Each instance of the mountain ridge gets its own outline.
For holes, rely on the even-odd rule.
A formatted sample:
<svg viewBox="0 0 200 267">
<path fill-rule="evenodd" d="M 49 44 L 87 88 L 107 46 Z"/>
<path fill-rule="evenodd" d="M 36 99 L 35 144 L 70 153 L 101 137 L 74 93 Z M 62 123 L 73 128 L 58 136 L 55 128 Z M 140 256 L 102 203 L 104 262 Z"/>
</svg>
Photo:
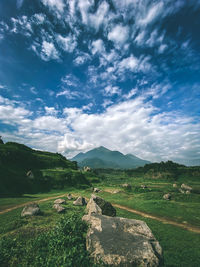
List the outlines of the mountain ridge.
<svg viewBox="0 0 200 267">
<path fill-rule="evenodd" d="M 84 153 L 82 152 L 78 154 L 70 160 L 77 161 L 77 162 L 80 168 L 81 167 L 88 166 L 92 168 L 104 168 L 125 169 L 129 169 L 138 167 L 143 166 L 146 164 L 150 163 L 150 161 L 144 160 L 137 157 L 135 155 L 129 154 L 124 155 L 124 154 L 118 151 L 113 151 L 106 148 L 106 147 L 101 146 L 96 148 L 95 148 Z"/>
</svg>

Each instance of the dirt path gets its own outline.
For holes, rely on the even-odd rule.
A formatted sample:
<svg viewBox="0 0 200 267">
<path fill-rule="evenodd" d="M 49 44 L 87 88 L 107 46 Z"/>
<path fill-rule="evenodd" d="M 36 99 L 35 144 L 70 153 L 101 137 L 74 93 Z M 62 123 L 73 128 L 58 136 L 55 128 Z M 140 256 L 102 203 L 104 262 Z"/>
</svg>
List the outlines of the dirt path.
<svg viewBox="0 0 200 267">
<path fill-rule="evenodd" d="M 143 217 L 148 218 L 159 221 L 165 224 L 170 224 L 193 232 L 198 233 L 200 234 L 200 228 L 186 224 L 182 223 L 179 223 L 171 220 L 156 216 L 143 212 L 130 208 L 117 204 L 114 204 L 112 203 L 113 206 L 130 212 L 133 213 L 134 213 Z"/>
<path fill-rule="evenodd" d="M 28 204 L 33 203 L 31 202 L 35 202 L 39 203 L 47 201 L 52 199 L 59 198 L 66 196 L 68 194 L 62 194 L 64 195 L 55 196 L 42 199 L 34 201 L 25 202 L 25 203 L 14 206 L 10 208 L 8 208 L 2 211 L 0 211 L 0 214 L 3 214 L 18 208 L 23 207 Z"/>
<path fill-rule="evenodd" d="M 200 228 L 194 226 L 188 225 L 190 224 L 179 223 L 169 219 L 167 219 L 153 215 L 140 211 L 117 204 L 111 203 L 113 206 L 136 214 L 146 218 L 148 218 L 159 221 L 165 224 L 170 224 L 187 230 L 200 234 Z M 10 208 L 0 211 L 0 214 L 3 214 L 13 210 L 24 206 L 31 203 L 33 201 L 31 201 L 15 206 L 14 206 Z M 39 203 L 47 201 L 52 199 L 64 197 L 67 195 L 67 194 L 68 193 L 57 196 L 55 196 L 46 198 L 36 201 L 35 202 Z M 75 194 L 74 197 L 79 195 Z M 86 198 L 87 200 L 89 199 L 87 198 Z"/>
</svg>

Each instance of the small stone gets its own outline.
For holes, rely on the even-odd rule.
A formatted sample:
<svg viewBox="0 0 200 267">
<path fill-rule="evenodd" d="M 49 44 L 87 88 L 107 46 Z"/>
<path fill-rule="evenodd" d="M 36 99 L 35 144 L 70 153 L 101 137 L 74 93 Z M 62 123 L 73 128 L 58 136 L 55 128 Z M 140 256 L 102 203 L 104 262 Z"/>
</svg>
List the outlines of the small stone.
<svg viewBox="0 0 200 267">
<path fill-rule="evenodd" d="M 164 195 L 163 194 L 163 199 L 167 200 L 171 200 L 171 195 L 172 194 L 168 193 Z"/>
<path fill-rule="evenodd" d="M 71 194 L 69 193 L 67 196 L 68 200 L 72 200 L 73 199 Z"/>
<path fill-rule="evenodd" d="M 55 208 L 58 213 L 62 213 L 65 212 L 65 208 L 63 207 L 59 204 L 54 204 L 53 206 L 54 210 Z"/>
<path fill-rule="evenodd" d="M 66 204 L 66 200 L 62 199 L 56 199 L 54 202 L 54 204 Z"/>
<path fill-rule="evenodd" d="M 28 216 L 33 216 L 40 215 L 41 213 L 41 211 L 38 204 L 34 203 L 32 203 L 27 205 L 23 208 L 23 209 L 21 213 L 22 218 L 23 217 Z"/>
<path fill-rule="evenodd" d="M 87 203 L 84 197 L 79 196 L 73 203 L 73 205 L 79 206 L 83 206 L 87 204 Z"/>
</svg>

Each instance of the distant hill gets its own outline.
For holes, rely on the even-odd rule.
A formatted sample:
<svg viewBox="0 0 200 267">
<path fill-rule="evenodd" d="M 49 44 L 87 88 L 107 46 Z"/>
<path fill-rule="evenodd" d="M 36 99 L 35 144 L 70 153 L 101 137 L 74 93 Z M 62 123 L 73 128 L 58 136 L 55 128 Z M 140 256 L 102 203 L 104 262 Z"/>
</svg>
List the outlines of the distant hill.
<svg viewBox="0 0 200 267">
<path fill-rule="evenodd" d="M 88 182 L 84 175 L 77 170 L 77 163 L 66 159 L 65 157 L 60 154 L 42 151 L 34 150 L 22 144 L 17 143 L 13 142 L 8 142 L 4 145 L 2 141 L 0 144 L 0 195 L 20 195 L 24 193 L 31 193 L 42 192 L 47 191 L 53 188 L 58 189 L 62 189 L 65 185 L 74 186 L 84 184 L 88 184 Z"/>
<path fill-rule="evenodd" d="M 146 164 L 150 163 L 149 161 L 143 160 L 131 154 L 129 154 L 125 155 L 118 151 L 112 151 L 102 146 L 99 147 L 91 150 L 85 153 L 80 153 L 71 159 L 76 162 L 77 160 L 78 166 L 82 167 L 84 166 L 88 166 L 92 168 L 105 168 L 124 169 L 129 169 L 138 167 L 143 166 Z"/>
</svg>

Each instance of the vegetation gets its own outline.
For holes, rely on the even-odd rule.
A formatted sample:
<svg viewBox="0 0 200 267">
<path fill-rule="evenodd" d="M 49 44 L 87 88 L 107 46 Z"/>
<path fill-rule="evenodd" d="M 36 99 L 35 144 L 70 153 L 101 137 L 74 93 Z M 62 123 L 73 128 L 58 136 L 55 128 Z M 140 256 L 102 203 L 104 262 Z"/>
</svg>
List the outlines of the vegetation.
<svg viewBox="0 0 200 267">
<path fill-rule="evenodd" d="M 61 154 L 37 151 L 16 143 L 0 143 L 0 167 L 1 171 L 0 182 L 0 211 L 28 202 L 50 197 L 54 198 L 67 192 L 77 195 L 81 195 L 89 198 L 92 192 L 92 187 L 98 187 L 103 190 L 98 194 L 106 200 L 119 205 L 141 211 L 162 218 L 193 227 L 199 227 L 200 213 L 199 207 L 200 199 L 200 166 L 188 167 L 170 161 L 166 162 L 147 164 L 143 167 L 128 170 L 110 169 L 97 169 L 89 171 L 81 171 L 77 169 L 76 163 L 68 161 Z M 84 211 L 84 207 L 73 206 L 71 201 L 67 201 L 65 215 L 58 214 L 52 209 L 53 199 L 39 203 L 43 215 L 27 218 L 20 218 L 21 206 L 9 212 L 0 215 L 0 266 L 95 266 L 89 257 L 85 245 L 85 238 L 87 227 L 81 220 Z M 140 216 L 122 209 L 117 209 L 117 216 L 145 220 L 160 243 L 163 250 L 165 267 L 193 267 L 200 266 L 200 235 L 169 224 L 165 224 L 158 221 Z M 190 194 L 182 194 L 180 190 L 182 182 L 193 188 Z M 163 200 L 163 194 L 171 193 L 171 201 Z M 128 191 L 122 187 L 124 183 L 130 183 L 131 187 Z M 12 197 L 4 196 L 9 193 Z M 175 182 L 177 187 L 172 187 Z M 118 189 L 118 193 L 113 193 Z"/>
<path fill-rule="evenodd" d="M 9 228 L 4 229 L 4 233 L 0 239 L 0 266 L 94 266 L 86 250 L 85 234 L 87 230 L 87 226 L 81 219 L 83 212 L 83 207 L 73 207 L 69 204 L 67 208 L 67 214 L 58 216 L 61 218 L 57 219 L 58 215 L 53 211 L 51 211 L 51 202 L 45 204 L 41 205 L 42 209 L 44 212 L 43 216 L 38 216 L 34 218 L 20 218 L 16 219 L 18 213 L 19 215 L 19 210 L 13 211 L 10 218 L 15 218 L 15 223 Z M 10 232 L 10 234 L 4 234 Z"/>
<path fill-rule="evenodd" d="M 61 189 L 66 186 L 71 185 L 76 186 L 83 185 L 87 186 L 89 183 L 83 173 L 78 171 L 76 162 L 72 162 L 68 160 L 60 154 L 56 153 L 45 152 L 39 151 L 34 150 L 24 145 L 12 142 L 9 142 L 5 144 L 1 143 L 0 146 L 0 194 L 5 196 L 6 195 L 13 195 L 11 196 L 21 195 L 25 193 L 29 193 L 46 192 L 53 188 L 57 189 L 57 188 Z M 53 172 L 49 171 L 53 169 Z"/>
</svg>

